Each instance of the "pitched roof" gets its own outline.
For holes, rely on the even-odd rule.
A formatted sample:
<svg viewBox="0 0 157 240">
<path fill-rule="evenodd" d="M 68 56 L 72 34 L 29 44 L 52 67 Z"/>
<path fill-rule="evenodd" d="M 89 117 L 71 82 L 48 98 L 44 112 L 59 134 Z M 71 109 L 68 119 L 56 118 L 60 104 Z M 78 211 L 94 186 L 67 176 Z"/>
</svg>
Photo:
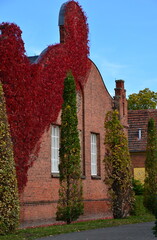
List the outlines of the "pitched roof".
<svg viewBox="0 0 157 240">
<path fill-rule="evenodd" d="M 145 110 L 129 110 L 128 113 L 128 125 L 129 123 L 128 136 L 129 148 L 130 152 L 146 151 L 147 135 L 147 129 L 148 121 L 150 118 L 154 118 L 157 127 L 157 109 L 147 109 Z M 140 131 L 141 133 L 141 139 L 140 136 Z"/>
</svg>

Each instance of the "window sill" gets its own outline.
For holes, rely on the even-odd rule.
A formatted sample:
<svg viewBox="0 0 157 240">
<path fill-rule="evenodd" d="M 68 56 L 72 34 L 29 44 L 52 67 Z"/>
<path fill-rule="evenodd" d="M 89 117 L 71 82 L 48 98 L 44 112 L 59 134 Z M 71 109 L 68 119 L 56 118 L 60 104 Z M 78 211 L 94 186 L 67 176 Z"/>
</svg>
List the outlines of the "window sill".
<svg viewBox="0 0 157 240">
<path fill-rule="evenodd" d="M 92 174 L 91 179 L 100 180 L 101 178 L 102 177 L 97 175 L 93 175 Z"/>
<path fill-rule="evenodd" d="M 59 178 L 60 177 L 59 173 L 51 173 L 51 177 L 54 178 Z M 84 176 L 81 176 L 81 179 L 86 179 L 86 176 L 82 175 Z"/>
<path fill-rule="evenodd" d="M 81 179 L 86 179 L 86 177 L 87 176 L 83 175 L 82 174 Z"/>
<path fill-rule="evenodd" d="M 51 177 L 54 178 L 59 178 L 59 173 L 51 173 Z"/>
</svg>

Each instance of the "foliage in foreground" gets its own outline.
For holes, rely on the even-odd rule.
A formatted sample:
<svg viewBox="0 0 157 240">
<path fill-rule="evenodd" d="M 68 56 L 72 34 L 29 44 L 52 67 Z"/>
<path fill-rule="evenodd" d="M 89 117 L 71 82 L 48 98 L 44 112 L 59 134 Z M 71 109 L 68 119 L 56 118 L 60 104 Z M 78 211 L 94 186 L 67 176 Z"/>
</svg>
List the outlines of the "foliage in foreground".
<svg viewBox="0 0 157 240">
<path fill-rule="evenodd" d="M 108 186 L 109 193 L 111 197 L 112 201 L 112 209 L 114 218 L 121 218 L 126 217 L 129 213 L 133 206 L 134 200 L 134 193 L 132 185 L 132 179 L 131 164 L 129 152 L 128 147 L 127 137 L 126 137 L 122 126 L 119 119 L 119 115 L 117 111 L 111 111 L 107 113 L 105 121 L 105 142 L 106 152 L 104 160 L 106 177 L 105 175 L 105 181 Z"/>
<path fill-rule="evenodd" d="M 156 109 L 157 103 L 157 92 L 155 92 L 148 89 L 150 88 L 145 88 L 144 90 L 140 90 L 138 94 L 134 93 L 128 96 L 128 109 L 130 110 L 147 109 Z"/>
<path fill-rule="evenodd" d="M 156 219 L 154 229 L 153 227 L 153 232 L 156 238 L 157 236 L 157 212 L 155 215 Z"/>
<path fill-rule="evenodd" d="M 157 139 L 156 128 L 154 119 L 151 118 L 148 122 L 147 141 L 146 156 L 145 167 L 145 171 L 146 177 L 145 175 L 144 190 L 144 204 L 147 209 L 152 213 L 154 214 L 156 213 L 157 203 Z"/>
<path fill-rule="evenodd" d="M 5 234 L 14 231 L 18 225 L 19 219 L 19 206 L 18 195 L 17 184 L 16 173 L 14 163 L 13 150 L 9 129 L 6 112 L 6 108 L 4 99 L 3 90 L 2 84 L 0 82 L 0 235 Z"/>
<path fill-rule="evenodd" d="M 61 120 L 62 124 L 61 125 L 61 132 L 60 155 L 60 163 L 59 167 L 60 173 L 60 180 L 59 199 L 57 208 L 56 219 L 64 221 L 68 224 L 77 219 L 83 212 L 83 201 L 82 197 L 83 193 L 82 188 L 81 174 L 80 155 L 80 148 L 79 133 L 77 128 L 78 122 L 77 116 L 76 101 L 76 93 L 75 82 L 73 77 L 70 72 L 65 79 L 64 83 L 63 100 Z"/>
</svg>

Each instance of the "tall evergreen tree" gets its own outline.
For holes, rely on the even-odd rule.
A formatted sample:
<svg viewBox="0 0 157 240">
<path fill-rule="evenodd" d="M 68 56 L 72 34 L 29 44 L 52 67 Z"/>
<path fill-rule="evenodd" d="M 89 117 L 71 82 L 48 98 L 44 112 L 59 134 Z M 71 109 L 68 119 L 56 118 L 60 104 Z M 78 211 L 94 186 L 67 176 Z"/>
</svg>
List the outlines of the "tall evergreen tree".
<svg viewBox="0 0 157 240">
<path fill-rule="evenodd" d="M 59 198 L 56 216 L 56 220 L 61 220 L 67 222 L 68 225 L 74 220 L 76 220 L 83 212 L 83 201 L 82 194 L 83 196 L 81 176 L 80 151 L 80 147 L 79 134 L 77 127 L 78 123 L 77 115 L 76 100 L 76 91 L 75 82 L 73 77 L 71 73 L 68 73 L 67 77 L 65 78 L 64 85 L 63 100 L 61 120 L 61 131 L 60 154 L 60 162 L 59 166 L 60 174 L 60 181 Z"/>
<path fill-rule="evenodd" d="M 152 118 L 148 121 L 147 138 L 146 158 L 145 163 L 145 174 L 144 193 L 144 204 L 147 209 L 152 213 L 155 214 L 155 213 L 157 206 L 156 207 L 157 201 L 157 136 L 155 122 L 153 118 Z"/>
<path fill-rule="evenodd" d="M 15 167 L 14 163 L 13 150 L 9 129 L 6 112 L 6 108 L 4 98 L 2 85 L 0 82 L 0 234 L 5 234 L 10 233 L 14 231 L 18 225 L 19 219 L 19 205 L 18 194 L 17 183 Z"/>
<path fill-rule="evenodd" d="M 131 163 L 129 154 L 127 137 L 126 137 L 122 126 L 119 120 L 119 116 L 118 111 L 114 110 L 116 111 L 111 111 L 107 113 L 105 121 L 105 140 L 106 152 L 104 160 L 105 168 L 105 181 L 108 186 L 109 194 L 111 198 L 111 205 L 113 213 L 114 218 L 122 218 L 127 216 L 133 205 L 134 201 L 134 194 L 132 184 L 132 180 Z"/>
</svg>

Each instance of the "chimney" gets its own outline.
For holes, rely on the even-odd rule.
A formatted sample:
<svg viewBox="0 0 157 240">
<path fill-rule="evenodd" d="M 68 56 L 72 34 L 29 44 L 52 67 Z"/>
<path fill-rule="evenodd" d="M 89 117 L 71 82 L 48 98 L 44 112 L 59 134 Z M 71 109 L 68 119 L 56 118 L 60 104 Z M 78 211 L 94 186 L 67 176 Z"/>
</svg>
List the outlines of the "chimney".
<svg viewBox="0 0 157 240">
<path fill-rule="evenodd" d="M 124 127 L 128 127 L 128 118 L 127 120 L 128 115 L 127 104 L 126 94 L 126 90 L 124 88 L 124 80 L 121 79 L 119 80 L 114 81 L 116 82 L 115 94 L 114 101 L 114 108 L 118 110 L 119 112 L 120 120 Z"/>
<path fill-rule="evenodd" d="M 124 87 L 124 80 L 116 80 L 115 83 L 116 81 L 115 95 L 116 96 L 122 96 L 124 93 L 125 92 Z"/>
<path fill-rule="evenodd" d="M 59 28 L 60 34 L 60 43 L 64 43 L 65 41 L 65 29 L 64 25 L 65 15 L 66 6 L 68 2 L 64 3 L 63 3 L 60 9 L 58 21 Z"/>
</svg>

